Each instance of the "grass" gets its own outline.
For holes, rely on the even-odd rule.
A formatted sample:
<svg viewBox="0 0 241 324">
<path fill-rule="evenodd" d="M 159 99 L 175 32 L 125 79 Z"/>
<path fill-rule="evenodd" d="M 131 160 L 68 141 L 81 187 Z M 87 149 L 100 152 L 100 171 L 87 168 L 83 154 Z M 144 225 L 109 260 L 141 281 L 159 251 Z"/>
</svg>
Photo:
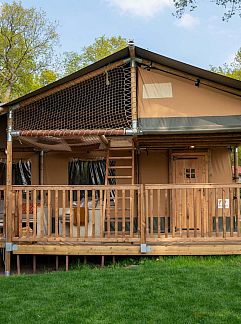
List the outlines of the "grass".
<svg viewBox="0 0 241 324">
<path fill-rule="evenodd" d="M 78 267 L 68 272 L 55 272 L 36 275 L 26 275 L 0 278 L 0 323 L 95 323 L 230 323 L 241 323 L 241 257 L 171 257 L 151 259 L 141 259 L 137 265 L 133 266 L 118 265 L 102 268 Z"/>
</svg>

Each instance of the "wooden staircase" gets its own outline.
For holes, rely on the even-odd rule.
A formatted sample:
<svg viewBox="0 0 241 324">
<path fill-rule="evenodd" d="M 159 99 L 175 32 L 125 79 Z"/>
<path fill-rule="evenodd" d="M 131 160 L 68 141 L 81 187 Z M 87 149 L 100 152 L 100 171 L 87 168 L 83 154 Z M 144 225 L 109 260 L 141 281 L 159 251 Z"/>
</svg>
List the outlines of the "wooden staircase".
<svg viewBox="0 0 241 324">
<path fill-rule="evenodd" d="M 130 230 L 130 218 L 133 207 L 132 205 L 134 200 L 133 194 L 131 191 L 125 192 L 121 189 L 121 185 L 130 185 L 135 184 L 135 146 L 131 142 L 129 145 L 117 146 L 111 143 L 109 143 L 106 160 L 106 170 L 105 185 L 116 185 L 116 189 L 114 190 L 114 194 L 109 193 L 105 200 L 104 204 L 106 219 L 106 233 L 109 237 L 113 232 L 122 236 L 126 236 Z"/>
<path fill-rule="evenodd" d="M 135 149 L 134 145 L 127 147 L 113 147 L 109 146 L 107 151 L 106 168 L 106 174 L 105 183 L 106 185 L 119 184 L 135 184 Z"/>
</svg>

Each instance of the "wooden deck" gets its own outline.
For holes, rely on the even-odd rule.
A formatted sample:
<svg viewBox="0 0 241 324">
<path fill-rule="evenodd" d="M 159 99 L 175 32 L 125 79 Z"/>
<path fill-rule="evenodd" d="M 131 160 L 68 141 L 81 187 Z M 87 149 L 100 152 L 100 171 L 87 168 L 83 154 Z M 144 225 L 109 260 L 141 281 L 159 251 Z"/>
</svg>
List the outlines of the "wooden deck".
<svg viewBox="0 0 241 324">
<path fill-rule="evenodd" d="M 240 215 L 240 194 L 241 184 L 222 185 L 218 184 L 203 184 L 179 185 L 167 184 L 169 185 L 77 186 L 12 186 L 11 194 L 12 238 L 10 243 L 14 244 L 13 254 L 90 255 L 196 255 L 241 254 Z M 6 241 L 3 229 L 0 238 L 0 245 Z M 1 188 L 3 194 L 5 189 Z"/>
</svg>

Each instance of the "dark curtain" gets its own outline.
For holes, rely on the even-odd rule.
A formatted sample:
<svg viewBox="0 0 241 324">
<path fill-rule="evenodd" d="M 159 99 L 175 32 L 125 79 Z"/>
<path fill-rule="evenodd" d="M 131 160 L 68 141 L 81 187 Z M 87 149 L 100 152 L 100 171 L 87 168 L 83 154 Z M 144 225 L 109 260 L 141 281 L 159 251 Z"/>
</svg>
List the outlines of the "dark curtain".
<svg viewBox="0 0 241 324">
<path fill-rule="evenodd" d="M 0 162 L 0 185 L 5 185 L 6 183 L 6 163 L 2 162 Z"/>
<path fill-rule="evenodd" d="M 69 162 L 68 170 L 69 180 L 69 185 L 104 185 L 105 183 L 106 165 L 106 161 L 104 160 L 90 161 L 76 160 L 72 160 L 74 161 Z M 116 183 L 114 179 L 110 179 L 110 184 L 113 185 Z M 115 175 L 114 169 L 110 169 L 111 175 Z M 113 197 L 115 193 L 111 192 L 111 196 Z M 81 198 L 82 198 L 84 193 L 81 193 Z M 97 190 L 97 195 L 99 194 Z"/>
<path fill-rule="evenodd" d="M 103 185 L 105 182 L 105 172 L 106 164 L 105 160 L 93 161 L 72 160 L 74 161 L 69 162 L 69 184 L 72 185 Z"/>
<path fill-rule="evenodd" d="M 31 176 L 32 178 L 31 169 L 31 162 L 29 161 L 23 161 L 21 160 L 16 163 L 13 163 L 12 167 L 13 177 L 13 184 L 16 185 L 31 185 Z M 6 183 L 6 163 L 2 162 L 0 162 L 0 183 L 1 185 L 5 185 Z"/>
</svg>

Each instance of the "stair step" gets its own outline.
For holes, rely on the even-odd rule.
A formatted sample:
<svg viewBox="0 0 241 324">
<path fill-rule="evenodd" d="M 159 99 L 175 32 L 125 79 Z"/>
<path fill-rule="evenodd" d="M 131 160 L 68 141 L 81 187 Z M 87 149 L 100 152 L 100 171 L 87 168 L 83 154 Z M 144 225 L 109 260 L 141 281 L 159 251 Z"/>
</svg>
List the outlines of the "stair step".
<svg viewBox="0 0 241 324">
<path fill-rule="evenodd" d="M 109 179 L 113 178 L 114 179 L 132 179 L 132 176 L 110 176 L 106 177 Z"/>
<path fill-rule="evenodd" d="M 130 159 L 128 160 L 132 159 L 132 156 L 118 157 L 111 156 L 110 155 L 109 160 L 125 160 Z"/>
<path fill-rule="evenodd" d="M 121 166 L 117 165 L 119 166 L 109 166 L 109 169 L 132 169 L 132 166 Z"/>
<path fill-rule="evenodd" d="M 131 151 L 132 149 L 131 145 L 130 147 L 111 147 L 110 146 L 109 151 L 116 151 L 119 150 L 117 151 L 127 150 Z"/>
</svg>

